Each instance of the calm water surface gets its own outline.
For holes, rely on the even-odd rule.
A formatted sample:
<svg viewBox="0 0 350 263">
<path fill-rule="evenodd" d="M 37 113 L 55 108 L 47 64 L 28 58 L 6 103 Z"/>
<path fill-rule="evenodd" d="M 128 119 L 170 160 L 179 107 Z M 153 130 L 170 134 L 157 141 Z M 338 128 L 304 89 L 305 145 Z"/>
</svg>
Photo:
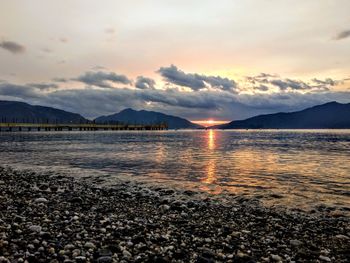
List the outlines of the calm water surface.
<svg viewBox="0 0 350 263">
<path fill-rule="evenodd" d="M 99 177 L 111 183 L 117 178 L 125 177 L 143 181 L 169 184 L 215 194 L 233 193 L 257 196 L 267 203 L 286 205 L 292 207 L 310 208 L 321 203 L 339 208 L 350 208 L 350 130 L 291 130 L 231 131 L 203 130 L 204 131 L 114 132 L 40 132 L 18 133 L 0 133 L 0 165 L 9 165 L 20 168 L 32 168 L 55 171 L 77 175 L 86 175 Z"/>
</svg>

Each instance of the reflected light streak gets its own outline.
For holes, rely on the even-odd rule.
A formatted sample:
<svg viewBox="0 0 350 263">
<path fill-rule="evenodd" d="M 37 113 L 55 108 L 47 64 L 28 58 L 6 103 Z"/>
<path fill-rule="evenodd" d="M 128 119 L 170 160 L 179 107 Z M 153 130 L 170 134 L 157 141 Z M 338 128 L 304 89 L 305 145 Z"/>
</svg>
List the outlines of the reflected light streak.
<svg viewBox="0 0 350 263">
<path fill-rule="evenodd" d="M 208 162 L 206 170 L 206 177 L 202 179 L 202 183 L 206 185 L 202 186 L 202 190 L 207 191 L 213 192 L 215 194 L 220 192 L 220 189 L 216 189 L 215 185 L 214 185 L 217 178 L 216 175 L 216 160 L 211 157 L 211 158 Z M 216 135 L 214 130 L 208 130 L 207 133 L 207 141 L 208 149 L 211 151 L 215 149 L 215 141 Z M 214 187 L 214 189 L 210 188 Z"/>
<path fill-rule="evenodd" d="M 213 130 L 209 130 L 208 133 L 208 146 L 209 150 L 211 150 L 215 149 L 215 131 Z"/>
</svg>

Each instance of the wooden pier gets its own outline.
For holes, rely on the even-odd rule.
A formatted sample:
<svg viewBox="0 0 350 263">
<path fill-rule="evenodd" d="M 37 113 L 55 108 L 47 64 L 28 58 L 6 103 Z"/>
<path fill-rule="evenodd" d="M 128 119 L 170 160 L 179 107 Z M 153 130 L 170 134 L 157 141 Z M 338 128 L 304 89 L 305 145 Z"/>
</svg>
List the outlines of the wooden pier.
<svg viewBox="0 0 350 263">
<path fill-rule="evenodd" d="M 91 131 L 106 130 L 104 131 L 110 130 L 114 131 L 129 130 L 167 130 L 168 128 L 167 124 L 144 125 L 130 124 L 97 124 L 93 123 L 85 124 L 67 124 L 45 123 L 0 123 L 0 131 L 5 131 L 9 132 L 14 131 Z"/>
</svg>

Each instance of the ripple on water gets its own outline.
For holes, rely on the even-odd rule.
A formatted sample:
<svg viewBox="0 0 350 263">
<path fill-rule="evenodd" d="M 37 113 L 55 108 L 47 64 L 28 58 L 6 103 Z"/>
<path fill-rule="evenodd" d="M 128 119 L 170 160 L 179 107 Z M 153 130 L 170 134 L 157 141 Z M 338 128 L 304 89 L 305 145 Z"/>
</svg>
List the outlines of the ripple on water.
<svg viewBox="0 0 350 263">
<path fill-rule="evenodd" d="M 56 171 L 81 176 L 95 176 L 111 183 L 122 176 L 146 182 L 163 183 L 197 191 L 206 191 L 212 194 L 227 193 L 252 195 L 263 199 L 268 203 L 308 209 L 322 204 L 341 208 L 350 207 L 350 130 L 274 130 L 246 131 L 224 131 L 208 130 L 204 131 L 121 132 L 42 132 L 20 133 L 0 133 L 0 153 L 1 165 Z"/>
</svg>

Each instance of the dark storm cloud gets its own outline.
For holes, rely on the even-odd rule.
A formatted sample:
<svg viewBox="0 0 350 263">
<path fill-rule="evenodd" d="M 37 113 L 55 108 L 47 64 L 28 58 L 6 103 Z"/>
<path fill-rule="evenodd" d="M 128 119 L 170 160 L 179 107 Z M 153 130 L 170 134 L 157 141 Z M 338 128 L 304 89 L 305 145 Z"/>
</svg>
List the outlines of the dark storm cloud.
<svg viewBox="0 0 350 263">
<path fill-rule="evenodd" d="M 350 30 L 343 30 L 345 31 L 340 32 L 336 35 L 335 40 L 340 40 L 350 37 Z"/>
<path fill-rule="evenodd" d="M 93 72 L 95 71 L 91 71 L 85 73 L 77 78 L 72 80 L 81 82 L 86 84 L 95 86 L 99 87 L 110 88 L 112 87 L 109 82 L 116 83 L 126 84 L 127 85 L 132 83 L 133 82 L 124 75 L 120 75 L 113 72 L 107 72 L 101 71 Z"/>
<path fill-rule="evenodd" d="M 187 87 L 195 91 L 197 91 L 206 88 L 208 84 L 210 87 L 228 91 L 232 91 L 236 88 L 236 84 L 234 80 L 231 80 L 227 78 L 223 78 L 218 76 L 208 76 L 202 75 L 195 73 L 186 73 L 178 68 L 174 65 L 167 67 L 161 67 L 157 72 L 168 82 L 180 86 Z"/>
<path fill-rule="evenodd" d="M 25 47 L 22 45 L 12 41 L 3 41 L 1 42 L 0 43 L 0 47 L 14 54 L 24 53 L 25 51 Z"/>
<path fill-rule="evenodd" d="M 155 82 L 153 79 L 141 76 L 138 76 L 135 85 L 135 87 L 139 89 L 154 89 L 156 83 Z"/>
</svg>

